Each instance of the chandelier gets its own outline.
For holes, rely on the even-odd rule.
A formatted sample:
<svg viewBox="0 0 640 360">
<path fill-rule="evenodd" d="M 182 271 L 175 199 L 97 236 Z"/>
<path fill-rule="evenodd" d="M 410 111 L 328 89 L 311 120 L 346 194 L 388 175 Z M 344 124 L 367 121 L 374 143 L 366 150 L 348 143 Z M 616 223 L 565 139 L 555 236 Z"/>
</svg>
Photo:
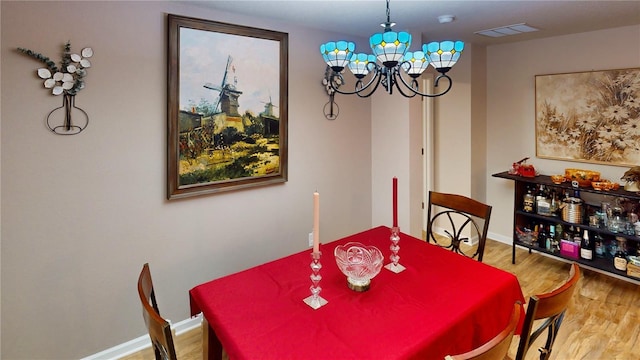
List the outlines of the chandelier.
<svg viewBox="0 0 640 360">
<path fill-rule="evenodd" d="M 390 95 L 395 87 L 404 97 L 413 97 L 417 95 L 425 97 L 437 97 L 445 94 L 452 88 L 452 79 L 446 74 L 459 59 L 464 47 L 464 41 L 451 41 L 433 42 L 422 45 L 422 51 L 408 52 L 413 37 L 408 32 L 395 32 L 391 29 L 395 24 L 390 19 L 389 0 L 386 0 L 386 21 L 380 25 L 384 28 L 384 32 L 375 34 L 370 37 L 370 44 L 373 54 L 355 53 L 355 43 L 341 40 L 328 42 L 320 46 L 320 51 L 328 67 L 326 81 L 331 89 L 337 93 L 349 95 L 356 94 L 361 97 L 369 97 L 375 92 L 381 83 Z M 436 88 L 443 77 L 448 81 L 448 87 L 441 92 L 432 94 L 422 93 L 419 89 L 417 78 L 426 70 L 430 63 L 439 74 L 433 83 Z M 343 91 L 338 88 L 346 83 L 342 73 L 346 66 L 356 78 L 353 91 Z M 403 71 L 409 79 L 402 76 Z"/>
</svg>

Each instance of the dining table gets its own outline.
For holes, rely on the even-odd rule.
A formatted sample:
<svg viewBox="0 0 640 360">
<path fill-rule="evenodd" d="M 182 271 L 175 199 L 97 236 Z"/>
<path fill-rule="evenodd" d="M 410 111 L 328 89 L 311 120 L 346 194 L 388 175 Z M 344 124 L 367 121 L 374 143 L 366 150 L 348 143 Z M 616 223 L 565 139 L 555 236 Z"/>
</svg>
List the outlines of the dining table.
<svg viewBox="0 0 640 360">
<path fill-rule="evenodd" d="M 339 239 L 321 244 L 320 296 L 328 302 L 315 310 L 302 300 L 310 296 L 311 250 L 306 250 L 195 286 L 189 292 L 192 316 L 203 313 L 203 359 L 222 359 L 223 348 L 229 359 L 440 359 L 446 356 L 467 352 L 483 344 L 495 336 L 507 325 L 515 302 L 525 302 L 517 277 L 513 274 L 461 255 L 401 232 L 398 255 L 405 270 L 398 273 L 383 268 L 372 280 L 368 291 L 357 292 L 349 288 L 344 274 L 338 269 L 333 249 L 350 241 L 377 247 L 384 255 L 386 265 L 391 254 L 390 227 L 379 226 Z"/>
</svg>

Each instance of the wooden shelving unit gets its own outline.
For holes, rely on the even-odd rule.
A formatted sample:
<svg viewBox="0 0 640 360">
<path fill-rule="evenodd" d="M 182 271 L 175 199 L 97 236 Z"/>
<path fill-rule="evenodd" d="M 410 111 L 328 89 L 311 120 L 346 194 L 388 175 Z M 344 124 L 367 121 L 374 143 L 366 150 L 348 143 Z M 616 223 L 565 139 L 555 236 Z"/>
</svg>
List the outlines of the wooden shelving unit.
<svg viewBox="0 0 640 360">
<path fill-rule="evenodd" d="M 492 174 L 493 177 L 511 180 L 515 182 L 514 193 L 514 218 L 512 250 L 512 264 L 516 263 L 516 246 L 526 247 L 530 251 L 536 251 L 564 261 L 575 261 L 587 268 L 619 278 L 640 285 L 640 279 L 629 276 L 626 272 L 615 269 L 612 258 L 596 258 L 592 260 L 576 259 L 564 256 L 558 252 L 549 251 L 534 244 L 530 244 L 518 240 L 516 228 L 527 226 L 532 223 L 560 224 L 566 229 L 573 225 L 587 230 L 592 234 L 598 234 L 605 239 L 611 239 L 617 237 L 624 237 L 628 243 L 632 242 L 636 243 L 632 248 L 640 248 L 640 237 L 621 233 L 614 233 L 603 227 L 593 227 L 588 225 L 588 217 L 584 216 L 581 224 L 567 222 L 558 216 L 545 216 L 534 213 L 523 212 L 523 199 L 529 185 L 543 185 L 556 191 L 569 190 L 575 190 L 570 183 L 554 184 L 549 176 L 541 175 L 533 177 L 524 177 L 506 172 Z M 582 187 L 578 190 L 587 197 L 613 202 L 617 198 L 630 199 L 637 202 L 640 207 L 640 194 L 621 189 L 615 190 L 603 191 Z"/>
</svg>

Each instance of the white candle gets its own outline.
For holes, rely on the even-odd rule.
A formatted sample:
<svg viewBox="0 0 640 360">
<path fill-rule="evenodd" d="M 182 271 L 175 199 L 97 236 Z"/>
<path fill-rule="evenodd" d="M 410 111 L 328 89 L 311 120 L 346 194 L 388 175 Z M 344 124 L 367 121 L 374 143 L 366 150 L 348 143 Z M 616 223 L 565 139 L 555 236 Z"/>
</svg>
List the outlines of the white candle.
<svg viewBox="0 0 640 360">
<path fill-rule="evenodd" d="M 319 252 L 319 239 L 320 241 L 319 232 L 319 192 L 314 192 L 313 197 L 314 201 L 314 205 L 313 236 L 313 252 L 315 253 Z"/>
</svg>

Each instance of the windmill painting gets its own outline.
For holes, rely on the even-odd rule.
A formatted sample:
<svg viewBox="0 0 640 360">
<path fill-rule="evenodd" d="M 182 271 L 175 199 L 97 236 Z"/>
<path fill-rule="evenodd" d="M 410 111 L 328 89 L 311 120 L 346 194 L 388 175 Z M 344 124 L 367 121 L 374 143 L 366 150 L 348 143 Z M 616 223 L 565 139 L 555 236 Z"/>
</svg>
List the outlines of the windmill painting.
<svg viewBox="0 0 640 360">
<path fill-rule="evenodd" d="M 287 34 L 178 16 L 169 15 L 169 94 L 168 195 L 169 199 L 285 182 L 287 177 Z"/>
</svg>

